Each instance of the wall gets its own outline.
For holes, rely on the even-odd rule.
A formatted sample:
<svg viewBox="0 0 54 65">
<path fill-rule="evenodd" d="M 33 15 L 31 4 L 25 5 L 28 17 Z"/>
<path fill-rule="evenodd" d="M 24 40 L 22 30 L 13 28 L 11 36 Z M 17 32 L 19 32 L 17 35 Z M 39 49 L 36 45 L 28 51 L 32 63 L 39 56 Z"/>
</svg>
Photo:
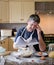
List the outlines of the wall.
<svg viewBox="0 0 54 65">
<path fill-rule="evenodd" d="M 46 14 L 44 15 L 40 15 L 41 21 L 40 25 L 45 34 L 54 34 L 54 15 L 50 14 L 52 15 Z"/>
</svg>

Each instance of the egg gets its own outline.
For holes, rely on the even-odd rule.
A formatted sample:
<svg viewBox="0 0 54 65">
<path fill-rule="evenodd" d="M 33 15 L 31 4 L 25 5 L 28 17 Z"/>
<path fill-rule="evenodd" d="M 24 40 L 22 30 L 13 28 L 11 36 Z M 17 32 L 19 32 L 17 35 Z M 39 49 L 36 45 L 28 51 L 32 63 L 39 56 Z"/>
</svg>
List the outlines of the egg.
<svg viewBox="0 0 54 65">
<path fill-rule="evenodd" d="M 45 60 L 45 57 L 43 56 L 39 58 L 42 60 Z"/>
<path fill-rule="evenodd" d="M 41 56 L 42 56 L 42 52 L 38 52 L 38 55 Z"/>
</svg>

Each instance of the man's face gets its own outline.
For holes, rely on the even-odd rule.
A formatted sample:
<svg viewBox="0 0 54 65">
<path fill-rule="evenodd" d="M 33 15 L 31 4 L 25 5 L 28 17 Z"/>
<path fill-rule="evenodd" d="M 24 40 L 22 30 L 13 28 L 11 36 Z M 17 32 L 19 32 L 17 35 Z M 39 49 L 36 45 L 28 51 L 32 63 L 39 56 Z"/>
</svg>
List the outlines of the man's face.
<svg viewBox="0 0 54 65">
<path fill-rule="evenodd" d="M 28 27 L 30 31 L 32 31 L 36 29 L 38 25 L 38 23 L 37 22 L 29 21 L 28 23 Z"/>
</svg>

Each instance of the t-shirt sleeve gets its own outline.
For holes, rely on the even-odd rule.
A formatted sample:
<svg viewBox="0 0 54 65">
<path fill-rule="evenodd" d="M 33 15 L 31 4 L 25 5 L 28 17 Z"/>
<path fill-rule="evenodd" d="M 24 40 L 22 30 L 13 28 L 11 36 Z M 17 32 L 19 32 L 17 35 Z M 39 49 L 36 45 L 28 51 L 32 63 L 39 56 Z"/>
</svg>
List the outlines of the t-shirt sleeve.
<svg viewBox="0 0 54 65">
<path fill-rule="evenodd" d="M 15 39 L 16 40 L 14 41 L 15 43 L 17 39 L 21 34 L 23 30 L 23 28 L 20 28 L 17 32 Z"/>
</svg>

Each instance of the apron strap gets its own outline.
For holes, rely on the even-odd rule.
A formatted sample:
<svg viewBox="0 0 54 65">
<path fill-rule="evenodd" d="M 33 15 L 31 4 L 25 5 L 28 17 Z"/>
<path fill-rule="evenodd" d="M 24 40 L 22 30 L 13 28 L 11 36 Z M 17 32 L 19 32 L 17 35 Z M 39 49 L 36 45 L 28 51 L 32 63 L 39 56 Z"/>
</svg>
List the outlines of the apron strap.
<svg viewBox="0 0 54 65">
<path fill-rule="evenodd" d="M 26 28 L 26 26 L 21 34 L 21 38 L 23 34 Z"/>
<path fill-rule="evenodd" d="M 33 30 L 32 34 L 32 36 L 34 32 Z"/>
</svg>

